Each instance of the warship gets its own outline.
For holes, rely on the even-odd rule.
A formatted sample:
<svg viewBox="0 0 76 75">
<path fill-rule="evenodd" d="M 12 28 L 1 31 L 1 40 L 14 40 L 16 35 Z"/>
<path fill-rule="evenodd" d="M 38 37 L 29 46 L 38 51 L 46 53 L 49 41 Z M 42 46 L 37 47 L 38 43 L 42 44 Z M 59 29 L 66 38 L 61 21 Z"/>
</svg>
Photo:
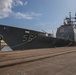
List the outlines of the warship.
<svg viewBox="0 0 76 75">
<path fill-rule="evenodd" d="M 0 25 L 0 40 L 4 40 L 7 44 L 12 50 L 23 50 L 34 49 L 45 48 L 60 47 L 68 46 L 72 46 L 76 44 L 76 23 L 75 25 L 76 19 L 76 14 L 75 17 L 71 17 L 71 13 L 69 13 L 69 17 L 68 17 L 64 20 L 64 24 L 60 26 L 57 30 L 56 34 L 56 38 L 55 36 L 54 38 L 52 34 L 49 34 L 45 32 L 41 32 L 28 29 L 26 29 L 15 27 L 4 25 Z"/>
</svg>

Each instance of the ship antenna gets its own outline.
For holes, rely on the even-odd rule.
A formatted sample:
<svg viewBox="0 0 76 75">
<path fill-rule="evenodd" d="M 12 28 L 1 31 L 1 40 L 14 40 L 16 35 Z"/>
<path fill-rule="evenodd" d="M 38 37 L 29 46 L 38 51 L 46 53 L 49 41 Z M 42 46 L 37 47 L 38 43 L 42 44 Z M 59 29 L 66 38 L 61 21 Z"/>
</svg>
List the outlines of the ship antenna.
<svg viewBox="0 0 76 75">
<path fill-rule="evenodd" d="M 76 21 L 76 12 L 75 14 L 75 23 Z"/>
<path fill-rule="evenodd" d="M 69 17 L 71 20 L 71 12 L 69 12 Z"/>
<path fill-rule="evenodd" d="M 69 22 L 71 25 L 71 12 L 69 12 Z"/>
</svg>

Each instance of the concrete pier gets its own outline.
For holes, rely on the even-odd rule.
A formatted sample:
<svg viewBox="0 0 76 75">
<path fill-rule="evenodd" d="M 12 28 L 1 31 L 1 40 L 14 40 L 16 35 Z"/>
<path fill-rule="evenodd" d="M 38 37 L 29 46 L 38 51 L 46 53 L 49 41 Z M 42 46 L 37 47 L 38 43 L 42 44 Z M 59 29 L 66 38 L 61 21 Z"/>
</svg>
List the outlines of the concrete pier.
<svg viewBox="0 0 76 75">
<path fill-rule="evenodd" d="M 30 50 L 20 51 L 16 51 L 4 52 L 0 52 L 0 75 L 76 75 L 76 47 L 61 47 L 59 48 L 53 48 L 37 49 Z"/>
</svg>

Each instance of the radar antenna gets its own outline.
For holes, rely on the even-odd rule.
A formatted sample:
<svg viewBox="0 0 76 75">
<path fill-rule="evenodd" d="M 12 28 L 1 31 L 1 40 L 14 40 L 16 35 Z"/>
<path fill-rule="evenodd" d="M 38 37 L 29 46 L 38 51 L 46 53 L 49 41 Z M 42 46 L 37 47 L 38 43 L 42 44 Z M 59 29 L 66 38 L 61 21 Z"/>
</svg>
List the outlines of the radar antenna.
<svg viewBox="0 0 76 75">
<path fill-rule="evenodd" d="M 76 21 L 76 12 L 75 14 L 75 23 Z"/>
<path fill-rule="evenodd" d="M 71 12 L 69 12 L 69 24 L 71 24 L 72 23 L 71 18 Z"/>
<path fill-rule="evenodd" d="M 69 17 L 71 21 L 71 12 L 69 12 Z"/>
</svg>

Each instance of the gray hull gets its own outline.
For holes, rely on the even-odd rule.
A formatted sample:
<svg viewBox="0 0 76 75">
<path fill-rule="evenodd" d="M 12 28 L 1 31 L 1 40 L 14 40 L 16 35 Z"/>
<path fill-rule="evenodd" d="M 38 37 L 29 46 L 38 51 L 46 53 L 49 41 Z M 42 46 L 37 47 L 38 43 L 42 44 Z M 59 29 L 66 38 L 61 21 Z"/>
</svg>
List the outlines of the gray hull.
<svg viewBox="0 0 76 75">
<path fill-rule="evenodd" d="M 0 25 L 0 35 L 4 41 L 9 45 L 7 46 L 10 46 L 12 50 L 20 50 L 33 49 L 44 48 L 59 47 L 73 45 L 76 43 L 74 41 L 68 40 L 57 38 L 55 38 L 50 36 L 46 36 L 46 34 L 45 33 L 36 31 L 25 29 L 14 27 L 2 25 Z"/>
</svg>

